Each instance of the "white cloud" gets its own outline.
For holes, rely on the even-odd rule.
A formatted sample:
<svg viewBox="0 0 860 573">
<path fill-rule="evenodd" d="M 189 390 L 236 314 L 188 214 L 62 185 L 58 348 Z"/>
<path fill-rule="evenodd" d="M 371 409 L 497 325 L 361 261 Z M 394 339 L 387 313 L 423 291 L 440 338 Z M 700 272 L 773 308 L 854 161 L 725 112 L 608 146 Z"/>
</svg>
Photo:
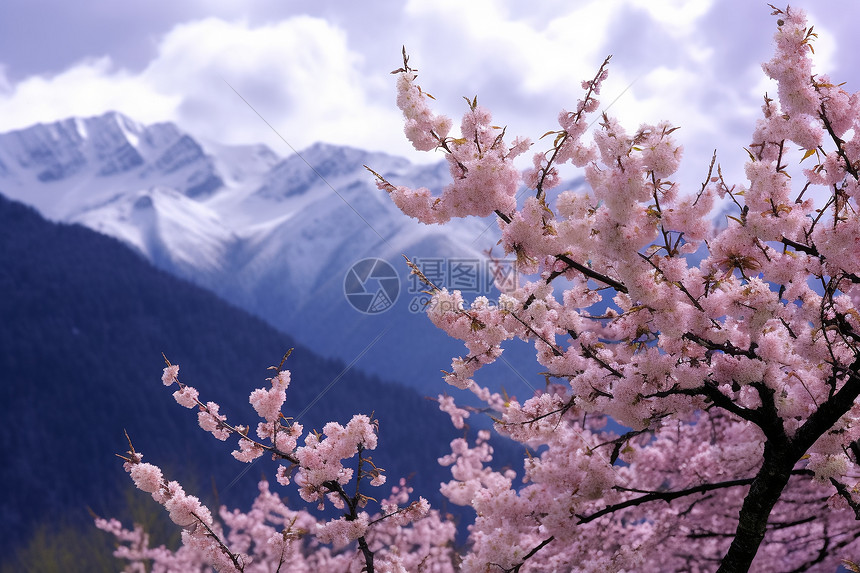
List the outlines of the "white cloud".
<svg viewBox="0 0 860 573">
<path fill-rule="evenodd" d="M 404 11 L 408 17 L 423 24 L 419 39 L 422 49 L 438 59 L 441 55 L 448 60 L 444 72 L 433 72 L 434 75 L 475 77 L 482 80 L 490 72 L 505 71 L 507 75 L 518 77 L 527 89 L 534 89 L 542 85 L 552 85 L 572 71 L 589 65 L 591 61 L 602 56 L 596 53 L 611 16 L 598 2 L 581 3 L 554 14 L 552 18 L 538 20 L 513 16 L 505 7 L 505 3 L 493 0 L 482 0 L 466 4 L 453 0 L 438 0 L 430 3 L 417 0 L 411 0 Z"/>
<path fill-rule="evenodd" d="M 160 91 L 176 91 L 183 94 L 178 117 L 188 129 L 203 136 L 226 141 L 249 141 L 272 140 L 269 130 L 224 82 L 228 83 L 241 95 L 294 146 L 303 147 L 318 140 L 348 143 L 360 147 L 381 147 L 371 129 L 382 124 L 399 125 L 399 113 L 393 106 L 376 104 L 368 100 L 364 81 L 358 69 L 362 57 L 348 49 L 346 33 L 321 19 L 300 16 L 274 24 L 253 28 L 245 24 L 209 19 L 176 27 L 161 43 L 158 56 L 142 74 Z"/>
<path fill-rule="evenodd" d="M 599 53 L 604 35 L 612 16 L 599 2 L 566 3 L 556 12 L 546 18 L 512 14 L 508 1 L 482 0 L 466 3 L 450 0 L 427 1 L 411 0 L 404 10 L 412 33 L 407 44 L 430 90 L 455 96 L 476 93 L 491 106 L 494 101 L 505 106 L 506 100 L 539 96 L 549 93 L 577 93 L 581 81 L 593 73 L 606 54 Z"/>
<path fill-rule="evenodd" d="M 84 61 L 56 76 L 32 76 L 0 92 L 0 131 L 73 116 L 89 116 L 116 109 L 141 122 L 176 121 L 184 128 L 202 137 L 228 143 L 266 142 L 284 154 L 290 151 L 227 85 L 227 81 L 297 149 L 321 140 L 369 148 L 404 148 L 399 112 L 390 102 L 369 102 L 364 81 L 358 69 L 362 57 L 348 49 L 345 32 L 318 18 L 301 16 L 254 28 L 245 23 L 210 18 L 178 25 L 160 41 L 157 55 L 144 70 L 135 73 L 115 67 L 108 57 Z M 379 132 L 396 134 L 397 140 L 381 138 Z"/>
<path fill-rule="evenodd" d="M 663 24 L 671 35 L 685 36 L 695 29 L 696 22 L 705 15 L 711 8 L 714 0 L 704 1 L 676 0 L 651 0 L 640 4 L 648 11 L 651 17 Z"/>
<path fill-rule="evenodd" d="M 115 69 L 109 57 L 85 61 L 53 77 L 33 76 L 12 85 L 8 84 L 0 93 L 0 130 L 18 129 L 39 122 L 48 122 L 76 115 L 86 116 L 98 114 L 111 109 L 118 109 L 141 121 L 152 121 L 165 118 L 180 101 L 177 95 L 161 93 L 154 90 L 141 78 Z"/>
</svg>

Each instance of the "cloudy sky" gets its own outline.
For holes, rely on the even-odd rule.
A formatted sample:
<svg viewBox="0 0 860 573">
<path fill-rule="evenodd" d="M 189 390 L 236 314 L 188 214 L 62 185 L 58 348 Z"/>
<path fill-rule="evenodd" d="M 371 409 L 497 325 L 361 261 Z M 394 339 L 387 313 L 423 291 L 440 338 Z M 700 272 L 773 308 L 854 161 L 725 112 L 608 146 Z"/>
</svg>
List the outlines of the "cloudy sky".
<svg viewBox="0 0 860 573">
<path fill-rule="evenodd" d="M 399 112 L 394 106 L 392 70 L 400 66 L 400 46 L 406 46 L 423 88 L 437 98 L 438 109 L 456 117 L 466 108 L 462 96 L 473 96 L 493 111 L 496 124 L 508 125 L 508 133 L 537 137 L 554 127 L 558 110 L 575 105 L 581 80 L 591 77 L 606 55 L 613 54 L 610 78 L 603 91 L 603 102 L 633 130 L 642 122 L 666 119 L 676 124 L 688 159 L 682 179 L 701 180 L 714 147 L 723 165 L 742 165 L 746 145 L 765 91 L 775 92 L 760 70 L 760 62 L 769 57 L 775 20 L 765 2 L 742 0 L 468 0 L 380 0 L 372 3 L 349 0 L 149 0 L 145 2 L 111 2 L 91 0 L 4 0 L 0 6 L 0 132 L 75 115 L 86 116 L 116 109 L 143 123 L 171 120 L 197 136 L 227 143 L 265 142 L 282 156 L 291 152 L 227 85 L 227 81 L 298 150 L 320 140 L 391 152 L 424 161 L 441 156 L 410 153 L 402 134 Z M 818 68 L 853 91 L 860 90 L 860 41 L 854 25 L 860 13 L 857 0 L 800 0 L 793 5 L 806 10 L 820 37 L 815 44 Z"/>
</svg>

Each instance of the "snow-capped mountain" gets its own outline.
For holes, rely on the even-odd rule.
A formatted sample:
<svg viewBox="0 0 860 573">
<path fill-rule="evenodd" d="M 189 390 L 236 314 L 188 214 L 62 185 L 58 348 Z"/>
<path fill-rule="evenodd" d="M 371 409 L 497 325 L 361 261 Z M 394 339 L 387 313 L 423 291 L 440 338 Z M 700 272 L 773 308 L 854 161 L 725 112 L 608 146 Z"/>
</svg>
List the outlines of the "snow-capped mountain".
<svg viewBox="0 0 860 573">
<path fill-rule="evenodd" d="M 395 183 L 439 189 L 446 183 L 446 165 L 417 166 L 402 158 L 322 143 L 282 158 L 264 145 L 234 146 L 199 142 L 170 122 L 144 126 L 116 112 L 97 117 L 67 120 L 0 134 L 0 193 L 33 206 L 49 219 L 81 224 L 124 241 L 161 268 L 207 288 L 259 316 L 326 356 L 340 359 L 359 368 L 433 392 L 445 391 L 438 372 L 464 351 L 460 342 L 449 339 L 420 314 L 421 288 L 409 274 L 400 254 L 426 259 L 446 285 L 455 263 L 475 273 L 474 294 L 492 294 L 487 283 L 484 251 L 496 243 L 495 223 L 477 219 L 456 221 L 442 228 L 426 226 L 404 216 L 382 190 L 378 190 L 365 164 Z M 394 268 L 401 282 L 398 290 L 380 288 L 385 281 L 372 273 L 361 277 L 357 286 L 378 293 L 386 304 L 398 297 L 388 311 L 365 315 L 354 308 L 344 294 L 345 280 L 352 265 L 365 258 L 382 258 Z M 505 354 L 520 373 L 499 367 L 494 372 L 495 384 L 516 390 L 538 370 L 528 350 Z"/>
</svg>

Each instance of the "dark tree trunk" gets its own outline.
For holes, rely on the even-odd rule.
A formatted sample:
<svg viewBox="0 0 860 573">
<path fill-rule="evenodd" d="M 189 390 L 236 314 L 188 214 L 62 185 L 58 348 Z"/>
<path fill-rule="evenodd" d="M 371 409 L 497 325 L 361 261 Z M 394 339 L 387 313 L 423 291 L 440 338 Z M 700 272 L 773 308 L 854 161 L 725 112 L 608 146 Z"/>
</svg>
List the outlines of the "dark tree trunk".
<svg viewBox="0 0 860 573">
<path fill-rule="evenodd" d="M 771 511 L 779 499 L 789 480 L 795 461 L 794 456 L 790 455 L 785 444 L 775 449 L 768 441 L 765 446 L 763 463 L 744 500 L 739 516 L 739 522 L 734 539 L 718 570 L 718 573 L 744 573 L 748 571 L 766 532 L 766 528 Z"/>
<path fill-rule="evenodd" d="M 718 573 L 744 573 L 748 571 L 764 537 L 769 516 L 787 484 L 794 466 L 819 437 L 828 431 L 851 407 L 860 394 L 860 357 L 847 369 L 848 379 L 844 385 L 814 412 L 790 440 L 780 426 L 763 426 L 765 432 L 769 437 L 765 444 L 762 465 L 742 505 L 735 537 L 719 568 Z M 773 408 L 772 419 L 775 425 L 778 418 Z M 837 381 L 833 378 L 834 387 Z"/>
</svg>

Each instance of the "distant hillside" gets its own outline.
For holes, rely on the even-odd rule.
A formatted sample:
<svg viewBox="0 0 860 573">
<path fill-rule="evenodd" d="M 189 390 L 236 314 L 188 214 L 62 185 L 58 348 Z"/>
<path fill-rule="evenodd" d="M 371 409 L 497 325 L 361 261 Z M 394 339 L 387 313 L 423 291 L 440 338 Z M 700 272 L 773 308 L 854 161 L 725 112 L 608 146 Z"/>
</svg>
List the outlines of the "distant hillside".
<svg viewBox="0 0 860 573">
<path fill-rule="evenodd" d="M 247 402 L 248 393 L 267 377 L 266 367 L 278 363 L 285 350 L 296 345 L 292 338 L 201 289 L 156 269 L 120 242 L 80 226 L 46 222 L 35 210 L 0 197 L 0 417 L 5 425 L 0 437 L 0 543 L 3 554 L 30 533 L 33 524 L 61 515 L 85 516 L 86 505 L 103 515 L 117 514 L 128 480 L 114 454 L 126 451 L 125 429 L 147 460 L 162 466 L 175 478 L 197 484 L 205 498 L 214 485 L 227 505 L 244 504 L 254 492 L 253 484 L 268 470 L 262 461 L 230 488 L 231 482 L 247 467 L 228 456 L 233 444 L 222 444 L 197 428 L 195 414 L 178 406 L 160 382 L 163 352 L 181 366 L 180 379 L 199 388 L 204 398 L 218 401 L 231 422 L 258 420 Z M 375 413 L 381 428 L 380 449 L 373 458 L 393 478 L 414 474 L 415 491 L 439 505 L 438 481 L 450 478 L 447 469 L 438 467 L 437 458 L 448 452 L 448 442 L 458 434 L 435 404 L 409 389 L 350 371 L 340 362 L 320 358 L 307 348 L 297 347 L 287 362 L 293 380 L 285 413 L 296 416 L 323 394 L 301 419 L 306 429 L 319 428 L 329 419 L 344 422 L 354 413 Z M 281 488 L 282 496 L 298 499 L 292 489 Z"/>
</svg>

